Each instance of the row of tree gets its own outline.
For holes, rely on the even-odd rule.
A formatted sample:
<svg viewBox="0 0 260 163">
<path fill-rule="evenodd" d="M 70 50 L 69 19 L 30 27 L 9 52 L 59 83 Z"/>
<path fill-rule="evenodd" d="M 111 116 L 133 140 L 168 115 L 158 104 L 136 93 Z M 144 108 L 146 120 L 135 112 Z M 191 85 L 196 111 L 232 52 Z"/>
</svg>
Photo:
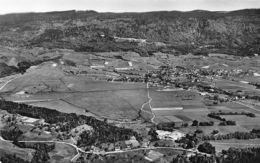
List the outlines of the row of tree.
<svg viewBox="0 0 260 163">
<path fill-rule="evenodd" d="M 206 135 L 202 136 L 201 140 L 219 140 L 236 139 L 244 139 L 244 140 L 260 138 L 260 134 L 259 130 L 257 130 L 253 129 L 251 132 L 238 132 L 230 133 L 222 135 L 218 134 L 219 135 Z"/>
<path fill-rule="evenodd" d="M 221 126 L 231 126 L 236 125 L 236 122 L 231 120 L 227 120 L 224 118 L 220 116 L 222 115 L 245 115 L 250 117 L 254 117 L 256 116 L 252 113 L 247 113 L 243 112 L 239 113 L 235 112 L 226 112 L 228 113 L 220 112 L 211 112 L 213 113 L 209 113 L 208 116 L 208 117 L 216 119 L 221 121 L 223 121 L 218 124 Z"/>
<path fill-rule="evenodd" d="M 232 126 L 236 125 L 236 122 L 235 121 L 227 120 L 226 121 L 220 122 L 219 125 L 222 126 Z"/>
<path fill-rule="evenodd" d="M 213 126 L 214 124 L 214 122 L 213 121 L 205 122 L 200 122 L 196 120 L 194 120 L 192 124 L 192 126 Z"/>
<path fill-rule="evenodd" d="M 220 111 L 218 112 L 214 112 L 210 113 L 211 117 L 213 115 L 244 115 L 250 117 L 255 117 L 255 114 L 250 112 L 224 112 Z"/>
</svg>

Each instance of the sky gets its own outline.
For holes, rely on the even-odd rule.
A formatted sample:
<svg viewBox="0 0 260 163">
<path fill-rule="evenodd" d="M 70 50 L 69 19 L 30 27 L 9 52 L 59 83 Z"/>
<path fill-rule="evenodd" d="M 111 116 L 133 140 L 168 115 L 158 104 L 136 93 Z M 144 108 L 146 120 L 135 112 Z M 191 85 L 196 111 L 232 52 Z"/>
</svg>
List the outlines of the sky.
<svg viewBox="0 0 260 163">
<path fill-rule="evenodd" d="M 75 10 L 93 10 L 101 12 L 134 12 L 157 11 L 166 10 L 170 11 L 175 10 L 184 11 L 188 11 L 200 9 L 201 10 L 222 11 L 226 11 L 242 9 L 249 8 L 260 8 L 260 0 L 0 0 L 0 14 L 12 13 L 29 12 L 43 12 L 52 11 Z"/>
</svg>

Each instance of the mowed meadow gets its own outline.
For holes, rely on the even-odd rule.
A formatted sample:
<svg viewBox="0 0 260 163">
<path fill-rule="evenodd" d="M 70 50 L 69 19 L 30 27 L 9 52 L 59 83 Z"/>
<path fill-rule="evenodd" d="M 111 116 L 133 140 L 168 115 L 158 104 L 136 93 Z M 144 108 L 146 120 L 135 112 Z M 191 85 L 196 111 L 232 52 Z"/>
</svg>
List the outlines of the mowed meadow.
<svg viewBox="0 0 260 163">
<path fill-rule="evenodd" d="M 149 90 L 150 96 L 152 99 L 151 104 L 152 110 L 155 114 L 156 116 L 155 121 L 158 123 L 165 123 L 169 122 L 182 123 L 190 122 L 196 119 L 206 119 L 209 112 L 205 105 L 201 102 L 202 98 L 198 93 L 190 91 L 182 90 L 174 90 L 158 91 L 157 89 L 151 88 Z"/>
<path fill-rule="evenodd" d="M 34 69 L 28 72 L 7 84 L 5 88 L 1 92 L 3 93 L 3 97 L 7 100 L 26 103 L 31 105 L 45 107 L 58 110 L 63 112 L 83 114 L 104 118 L 113 119 L 133 119 L 137 117 L 142 104 L 148 101 L 146 85 L 145 83 L 134 83 L 112 82 L 94 80 L 84 76 L 71 76 L 65 75 L 59 67 L 53 67 L 52 64 L 48 63 Z"/>
</svg>

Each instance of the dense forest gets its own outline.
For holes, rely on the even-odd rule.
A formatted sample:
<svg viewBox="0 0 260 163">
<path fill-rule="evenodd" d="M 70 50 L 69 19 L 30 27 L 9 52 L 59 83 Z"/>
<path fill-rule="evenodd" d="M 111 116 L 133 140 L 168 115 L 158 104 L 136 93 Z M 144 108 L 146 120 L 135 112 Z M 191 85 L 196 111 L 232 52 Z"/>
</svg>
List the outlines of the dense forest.
<svg viewBox="0 0 260 163">
<path fill-rule="evenodd" d="M 174 54 L 185 54 L 192 53 L 198 55 L 213 52 L 247 56 L 260 52 L 259 46 L 260 40 L 259 19 L 260 9 L 252 9 L 250 10 L 243 10 L 228 12 L 192 11 L 188 12 L 170 11 L 139 13 L 100 13 L 93 11 L 68 11 L 60 12 L 38 13 L 10 14 L 0 16 L 0 45 L 8 46 L 39 47 L 71 49 L 82 51 L 123 51 L 127 50 L 134 51 L 138 51 L 143 55 L 151 54 L 154 51 L 168 52 Z M 129 42 L 119 43 L 112 39 L 114 36 L 128 38 L 144 39 L 148 41 L 144 44 L 138 44 Z M 99 37 L 104 34 L 106 39 Z M 152 43 L 160 42 L 165 45 Z"/>
</svg>

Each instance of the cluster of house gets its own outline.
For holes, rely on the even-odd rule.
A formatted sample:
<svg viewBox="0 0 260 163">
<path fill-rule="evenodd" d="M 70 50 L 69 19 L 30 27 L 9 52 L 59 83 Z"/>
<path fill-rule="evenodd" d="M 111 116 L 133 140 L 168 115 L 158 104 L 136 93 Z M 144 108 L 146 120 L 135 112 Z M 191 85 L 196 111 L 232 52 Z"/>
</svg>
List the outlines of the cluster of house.
<svg viewBox="0 0 260 163">
<path fill-rule="evenodd" d="M 118 151 L 129 150 L 137 148 L 144 148 L 148 147 L 148 146 L 150 142 L 147 140 L 142 141 L 141 143 L 138 141 L 136 139 L 133 135 L 129 140 L 123 141 L 119 141 L 115 143 L 103 143 L 100 148 L 98 147 L 92 146 L 90 151 L 93 152 L 97 152 L 101 153 L 107 151 Z"/>
<path fill-rule="evenodd" d="M 8 113 L 5 111 L 3 111 L 3 116 L 1 117 L 5 120 L 11 119 L 16 121 L 16 122 L 28 125 L 34 126 L 38 125 L 42 125 L 45 124 L 45 120 L 43 119 L 38 119 L 25 116 L 22 116 L 18 114 L 16 115 L 12 115 Z"/>
<path fill-rule="evenodd" d="M 101 153 L 107 151 L 120 151 L 129 150 L 137 148 L 145 148 L 149 147 L 150 143 L 151 142 L 147 139 L 146 141 L 146 139 L 141 142 L 137 141 L 135 137 L 133 135 L 129 140 L 123 141 L 119 141 L 115 143 L 104 143 L 99 147 L 92 146 L 90 151 L 94 152 L 98 152 Z M 157 135 L 160 140 L 169 140 L 174 142 L 174 141 L 179 139 L 185 136 L 185 134 L 181 132 L 176 130 L 171 132 L 162 130 L 156 130 Z M 147 156 L 147 160 L 151 159 L 154 160 L 160 157 L 153 157 L 153 156 L 152 152 L 148 158 Z"/>
</svg>

